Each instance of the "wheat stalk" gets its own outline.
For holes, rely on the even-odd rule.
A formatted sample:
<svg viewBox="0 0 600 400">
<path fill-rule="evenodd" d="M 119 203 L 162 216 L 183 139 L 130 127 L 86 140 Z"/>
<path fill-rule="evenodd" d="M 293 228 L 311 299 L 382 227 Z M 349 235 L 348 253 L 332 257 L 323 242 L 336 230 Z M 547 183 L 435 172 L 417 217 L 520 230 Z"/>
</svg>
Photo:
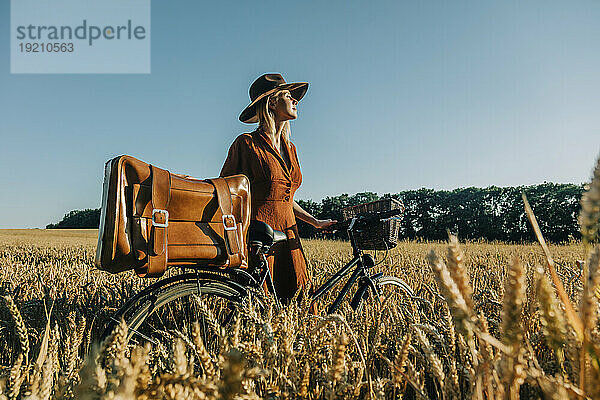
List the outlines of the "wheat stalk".
<svg viewBox="0 0 600 400">
<path fill-rule="evenodd" d="M 545 241 L 534 214 L 525 194 L 523 192 L 522 197 L 526 213 L 534 231 L 537 239 L 544 252 L 546 259 L 546 265 L 551 275 L 552 280 L 556 288 L 559 297 L 565 308 L 566 315 L 569 322 L 575 331 L 580 341 L 583 341 L 583 325 L 579 316 L 576 312 L 565 290 L 561 280 L 555 268 L 555 262 Z"/>
</svg>

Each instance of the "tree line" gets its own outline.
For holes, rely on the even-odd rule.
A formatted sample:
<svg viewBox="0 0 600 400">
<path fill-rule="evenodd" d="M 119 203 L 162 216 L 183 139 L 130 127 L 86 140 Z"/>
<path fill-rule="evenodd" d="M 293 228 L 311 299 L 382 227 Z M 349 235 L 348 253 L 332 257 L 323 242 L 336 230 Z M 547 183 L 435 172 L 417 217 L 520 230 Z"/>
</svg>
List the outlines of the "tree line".
<svg viewBox="0 0 600 400">
<path fill-rule="evenodd" d="M 553 242 L 560 242 L 581 238 L 577 219 L 580 211 L 580 199 L 584 189 L 583 185 L 545 183 L 538 185 L 511 187 L 463 188 L 450 191 L 426 189 L 411 190 L 381 196 L 372 192 L 363 192 L 352 195 L 344 194 L 332 197 L 327 197 L 318 202 L 311 200 L 296 200 L 303 208 L 319 219 L 331 219 L 342 220 L 342 208 L 389 197 L 402 201 L 406 209 L 401 223 L 399 238 L 431 240 L 446 240 L 448 230 L 462 239 L 482 239 L 515 242 L 535 240 L 535 236 L 529 225 L 524 209 L 521 194 L 526 194 L 546 239 Z M 49 224 L 46 228 L 97 228 L 99 224 L 100 209 L 87 209 L 70 211 L 59 223 Z M 298 221 L 300 235 L 305 238 L 317 237 L 322 234 L 309 225 Z M 345 232 L 337 232 L 335 238 L 345 238 Z"/>
<path fill-rule="evenodd" d="M 74 229 L 95 228 L 99 228 L 100 214 L 100 209 L 87 209 L 83 210 L 73 210 L 66 214 L 61 221 L 55 224 L 48 224 L 45 229 Z"/>
<path fill-rule="evenodd" d="M 399 230 L 399 238 L 431 240 L 445 240 L 448 236 L 448 230 L 462 239 L 480 239 L 516 242 L 535 240 L 535 235 L 529 224 L 525 213 L 521 194 L 525 192 L 547 241 L 560 242 L 581 238 L 578 223 L 581 196 L 584 190 L 584 185 L 544 183 L 539 185 L 513 187 L 461 188 L 450 191 L 426 189 L 411 190 L 380 196 L 371 192 L 358 193 L 351 196 L 344 194 L 333 197 L 327 197 L 318 203 L 310 200 L 297 202 L 304 208 L 319 219 L 331 218 L 337 220 L 342 220 L 342 208 L 389 197 L 402 201 L 406 209 Z M 315 237 L 320 235 L 311 225 L 299 222 L 299 229 L 301 237 Z M 337 232 L 337 237 L 344 238 L 345 232 Z"/>
</svg>

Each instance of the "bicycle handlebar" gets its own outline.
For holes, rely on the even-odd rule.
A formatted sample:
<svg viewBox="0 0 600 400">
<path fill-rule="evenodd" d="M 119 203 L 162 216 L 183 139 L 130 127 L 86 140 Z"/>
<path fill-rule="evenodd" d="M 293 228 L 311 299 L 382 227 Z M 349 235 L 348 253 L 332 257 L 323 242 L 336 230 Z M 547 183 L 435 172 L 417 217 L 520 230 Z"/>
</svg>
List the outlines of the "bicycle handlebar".
<svg viewBox="0 0 600 400">
<path fill-rule="evenodd" d="M 351 223 L 352 219 L 356 218 L 356 222 L 360 224 L 369 224 L 373 223 L 399 215 L 403 214 L 405 209 L 404 207 L 400 208 L 386 211 L 363 213 L 359 214 L 352 218 L 342 221 L 336 223 L 326 228 L 325 232 L 330 232 L 347 229 Z"/>
</svg>

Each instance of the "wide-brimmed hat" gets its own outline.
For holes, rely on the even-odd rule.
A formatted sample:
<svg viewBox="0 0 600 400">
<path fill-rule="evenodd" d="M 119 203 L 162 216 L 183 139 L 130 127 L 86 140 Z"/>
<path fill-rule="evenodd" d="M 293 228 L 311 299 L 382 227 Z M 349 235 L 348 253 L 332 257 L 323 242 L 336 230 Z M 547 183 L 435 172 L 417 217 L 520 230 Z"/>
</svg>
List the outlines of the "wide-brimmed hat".
<svg viewBox="0 0 600 400">
<path fill-rule="evenodd" d="M 259 121 L 256 112 L 256 105 L 259 101 L 267 96 L 280 90 L 289 90 L 293 98 L 299 101 L 305 94 L 308 88 L 308 83 L 306 82 L 286 83 L 282 75 L 278 73 L 269 73 L 261 76 L 254 81 L 250 87 L 249 92 L 251 102 L 242 112 L 239 117 L 239 121 L 246 123 L 255 123 Z"/>
</svg>

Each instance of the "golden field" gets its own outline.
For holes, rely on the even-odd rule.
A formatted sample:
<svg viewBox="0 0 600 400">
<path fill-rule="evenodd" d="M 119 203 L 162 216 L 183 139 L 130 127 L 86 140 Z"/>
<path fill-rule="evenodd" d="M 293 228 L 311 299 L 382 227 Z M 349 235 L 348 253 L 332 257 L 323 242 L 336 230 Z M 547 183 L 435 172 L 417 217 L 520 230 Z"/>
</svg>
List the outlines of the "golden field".
<svg viewBox="0 0 600 400">
<path fill-rule="evenodd" d="M 155 280 L 139 279 L 131 272 L 112 275 L 93 267 L 97 234 L 95 230 L 0 230 L 0 330 L 0 399 L 87 398 L 91 399 L 214 398 L 488 398 L 592 398 L 599 396 L 597 302 L 592 292 L 598 273 L 584 286 L 577 259 L 598 263 L 597 254 L 590 259 L 582 242 L 549 246 L 559 277 L 580 321 L 579 332 L 574 326 L 549 279 L 545 257 L 539 244 L 401 242 L 375 270 L 404 279 L 415 292 L 415 298 L 398 295 L 368 305 L 356 314 L 345 304 L 337 314 L 328 317 L 323 310 L 340 290 L 336 288 L 318 303 L 319 315 L 311 315 L 306 304 L 296 302 L 282 308 L 270 302 L 266 311 L 249 310 L 237 318 L 233 326 L 222 332 L 217 353 L 209 353 L 195 334 L 174 334 L 164 343 L 165 353 L 149 347 L 126 347 L 126 327 L 122 325 L 98 348 L 94 344 L 109 316 L 137 291 Z M 350 245 L 345 242 L 306 239 L 303 243 L 314 282 L 317 286 L 350 259 Z"/>
</svg>

